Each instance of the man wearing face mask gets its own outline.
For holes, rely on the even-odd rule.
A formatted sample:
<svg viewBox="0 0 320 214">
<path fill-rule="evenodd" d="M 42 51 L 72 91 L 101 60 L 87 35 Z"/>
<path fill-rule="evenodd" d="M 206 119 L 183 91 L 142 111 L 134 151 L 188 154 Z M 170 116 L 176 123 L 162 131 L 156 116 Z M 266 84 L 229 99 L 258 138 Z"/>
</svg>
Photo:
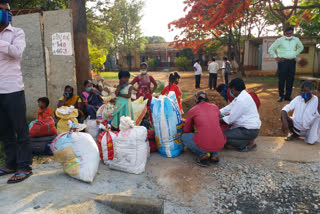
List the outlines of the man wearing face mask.
<svg viewBox="0 0 320 214">
<path fill-rule="evenodd" d="M 301 136 L 305 137 L 305 142 L 309 144 L 313 144 L 316 142 L 320 142 L 320 108 L 317 96 L 312 95 L 313 89 L 314 91 L 314 86 L 312 82 L 306 81 L 301 84 L 301 94 L 294 99 L 287 105 L 282 109 L 281 113 L 282 125 L 282 129 L 284 132 L 288 131 L 291 133 L 286 139 L 286 141 L 294 140 Z M 292 117 L 289 117 L 287 113 L 294 110 Z"/>
<path fill-rule="evenodd" d="M 17 183 L 26 179 L 32 175 L 32 151 L 29 142 L 29 131 L 26 118 L 26 109 L 23 78 L 20 66 L 23 52 L 26 46 L 25 35 L 22 29 L 16 28 L 10 24 L 12 17 L 8 0 L 0 0 L 0 139 L 4 144 L 4 149 L 6 156 L 5 166 L 0 169 L 0 177 L 9 174 L 14 174 L 8 181 L 8 183 Z"/>
<path fill-rule="evenodd" d="M 260 129 L 261 125 L 261 121 L 259 115 L 256 105 L 253 99 L 250 95 L 246 90 L 245 84 L 243 80 L 239 78 L 235 78 L 230 82 L 229 87 L 231 91 L 230 93 L 235 97 L 233 101 L 229 105 L 225 107 L 220 110 L 221 115 L 226 115 L 220 121 L 221 124 L 226 124 L 231 127 L 231 128 L 224 132 L 227 140 L 226 145 L 235 149 L 242 152 L 247 152 L 252 150 L 256 148 L 254 141 L 258 136 Z"/>
<path fill-rule="evenodd" d="M 287 102 L 292 100 L 291 96 L 294 79 L 296 68 L 296 61 L 297 55 L 303 51 L 304 47 L 299 39 L 299 38 L 293 36 L 294 29 L 291 27 L 287 27 L 284 33 L 284 36 L 278 39 L 271 45 L 269 49 L 269 53 L 274 57 L 278 64 L 279 80 L 278 84 L 279 96 L 278 102 L 282 102 L 284 98 Z M 284 87 L 286 84 L 286 94 L 284 94 Z"/>
</svg>

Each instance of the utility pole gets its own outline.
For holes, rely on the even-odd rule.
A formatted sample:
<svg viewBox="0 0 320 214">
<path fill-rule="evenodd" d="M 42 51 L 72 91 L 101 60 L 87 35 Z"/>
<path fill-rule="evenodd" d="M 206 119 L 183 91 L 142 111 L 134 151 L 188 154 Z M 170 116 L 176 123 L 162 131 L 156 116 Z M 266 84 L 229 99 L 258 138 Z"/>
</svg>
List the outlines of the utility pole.
<svg viewBox="0 0 320 214">
<path fill-rule="evenodd" d="M 86 6 L 86 0 L 70 0 L 70 7 L 72 10 L 73 22 L 74 40 L 74 44 L 76 64 L 77 89 L 79 93 L 84 90 L 83 81 L 93 78 L 90 71 L 90 64 L 88 47 L 87 38 L 87 29 Z"/>
</svg>

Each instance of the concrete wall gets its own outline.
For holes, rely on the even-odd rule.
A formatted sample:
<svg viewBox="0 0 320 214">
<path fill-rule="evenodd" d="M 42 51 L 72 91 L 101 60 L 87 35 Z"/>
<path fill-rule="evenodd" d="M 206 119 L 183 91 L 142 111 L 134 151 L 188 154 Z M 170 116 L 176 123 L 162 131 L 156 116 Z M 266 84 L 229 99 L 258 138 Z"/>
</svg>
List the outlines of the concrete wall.
<svg viewBox="0 0 320 214">
<path fill-rule="evenodd" d="M 73 31 L 72 16 L 71 10 L 59 10 L 55 11 L 48 11 L 43 13 L 44 35 L 44 42 L 46 57 L 46 65 L 48 92 L 48 96 L 51 101 L 51 106 L 55 109 L 59 98 L 63 95 L 64 87 L 67 85 L 74 87 L 75 94 L 77 90 L 76 87 L 75 58 L 74 53 L 73 35 Z M 58 53 L 53 53 L 53 38 L 52 36 L 57 33 L 71 33 L 71 42 L 72 40 L 71 49 L 71 55 L 55 55 Z"/>
<path fill-rule="evenodd" d="M 35 118 L 38 107 L 37 104 L 37 99 L 41 97 L 47 96 L 46 78 L 45 69 L 45 65 L 44 52 L 42 40 L 41 23 L 40 19 L 41 17 L 40 13 L 34 13 L 34 14 L 14 16 L 12 22 L 13 26 L 18 27 L 23 29 L 25 33 L 26 43 L 26 48 L 23 55 L 23 59 L 21 64 L 21 68 L 23 75 L 25 87 L 26 100 L 27 110 L 27 117 L 31 118 Z"/>
<path fill-rule="evenodd" d="M 259 44 L 253 42 L 249 40 L 247 40 L 245 41 L 244 54 L 244 64 L 245 68 L 252 69 L 257 69 L 259 62 Z"/>
</svg>

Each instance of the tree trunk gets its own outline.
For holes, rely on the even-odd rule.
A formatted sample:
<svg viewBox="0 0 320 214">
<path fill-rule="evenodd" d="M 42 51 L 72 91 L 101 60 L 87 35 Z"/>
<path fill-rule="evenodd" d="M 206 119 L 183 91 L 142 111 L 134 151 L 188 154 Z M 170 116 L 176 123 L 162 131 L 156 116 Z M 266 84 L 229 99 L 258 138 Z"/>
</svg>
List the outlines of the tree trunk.
<svg viewBox="0 0 320 214">
<path fill-rule="evenodd" d="M 87 38 L 87 30 L 86 7 L 86 0 L 70 0 L 70 6 L 72 10 L 73 21 L 74 41 L 75 54 L 76 66 L 77 88 L 79 93 L 84 90 L 83 81 L 93 78 L 90 71 L 90 64 L 88 47 Z"/>
</svg>

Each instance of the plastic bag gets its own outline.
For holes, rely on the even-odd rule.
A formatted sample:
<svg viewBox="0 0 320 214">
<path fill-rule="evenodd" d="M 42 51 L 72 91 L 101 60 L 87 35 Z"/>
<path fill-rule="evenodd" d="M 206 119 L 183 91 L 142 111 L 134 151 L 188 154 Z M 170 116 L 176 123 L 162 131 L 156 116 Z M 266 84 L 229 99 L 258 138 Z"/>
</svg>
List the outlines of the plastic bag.
<svg viewBox="0 0 320 214">
<path fill-rule="evenodd" d="M 75 109 L 72 105 L 71 107 L 63 106 L 55 110 L 57 111 L 55 112 L 57 117 L 60 118 L 57 124 L 57 130 L 59 134 L 64 132 L 68 132 L 69 130 L 68 121 L 71 120 L 76 124 L 78 124 L 78 119 L 77 121 L 78 114 L 79 114 L 77 109 Z"/>
<path fill-rule="evenodd" d="M 96 120 L 90 120 L 90 118 L 89 118 L 85 120 L 84 123 L 86 126 L 85 132 L 91 135 L 96 142 L 97 138 L 97 137 L 99 133 L 99 125 L 98 125 Z"/>
<path fill-rule="evenodd" d="M 174 92 L 169 92 L 168 96 L 160 96 L 159 99 L 155 98 L 152 99 L 151 106 L 152 115 L 153 123 L 155 129 L 156 139 L 158 150 L 162 156 L 167 157 L 176 157 L 181 154 L 182 150 L 183 150 L 183 146 L 181 142 L 181 137 L 183 130 L 183 123 L 181 114 L 177 100 Z"/>
<path fill-rule="evenodd" d="M 116 139 L 116 143 L 114 140 L 114 157 L 112 161 L 110 161 L 109 168 L 130 173 L 139 174 L 144 172 L 146 167 L 147 159 L 150 154 L 149 144 L 147 138 L 147 131 L 146 127 L 136 126 L 132 128 L 129 124 L 124 125 L 124 123 L 127 123 L 128 118 L 122 117 L 121 120 L 120 127 L 126 127 L 126 128 L 122 129 L 121 128 L 117 138 Z M 134 123 L 132 121 L 130 124 Z"/>
<path fill-rule="evenodd" d="M 114 109 L 114 105 L 113 105 L 109 103 L 103 105 L 98 109 L 97 114 L 97 118 L 102 120 L 103 121 L 107 120 L 108 121 L 109 121 L 113 119 L 112 114 Z"/>
<path fill-rule="evenodd" d="M 139 126 L 141 123 L 144 117 L 147 112 L 147 107 L 148 99 L 144 100 L 143 96 L 136 100 L 137 101 L 132 102 L 132 107 L 134 118 L 134 120 L 137 126 Z"/>
<path fill-rule="evenodd" d="M 64 172 L 70 176 L 77 179 L 81 180 L 85 182 L 92 182 L 98 170 L 99 162 L 100 162 L 99 155 L 99 151 L 97 146 L 91 135 L 86 133 L 74 132 L 65 132 L 57 136 L 50 146 L 51 151 L 53 152 L 54 156 L 58 162 L 60 162 L 63 167 Z"/>
</svg>

